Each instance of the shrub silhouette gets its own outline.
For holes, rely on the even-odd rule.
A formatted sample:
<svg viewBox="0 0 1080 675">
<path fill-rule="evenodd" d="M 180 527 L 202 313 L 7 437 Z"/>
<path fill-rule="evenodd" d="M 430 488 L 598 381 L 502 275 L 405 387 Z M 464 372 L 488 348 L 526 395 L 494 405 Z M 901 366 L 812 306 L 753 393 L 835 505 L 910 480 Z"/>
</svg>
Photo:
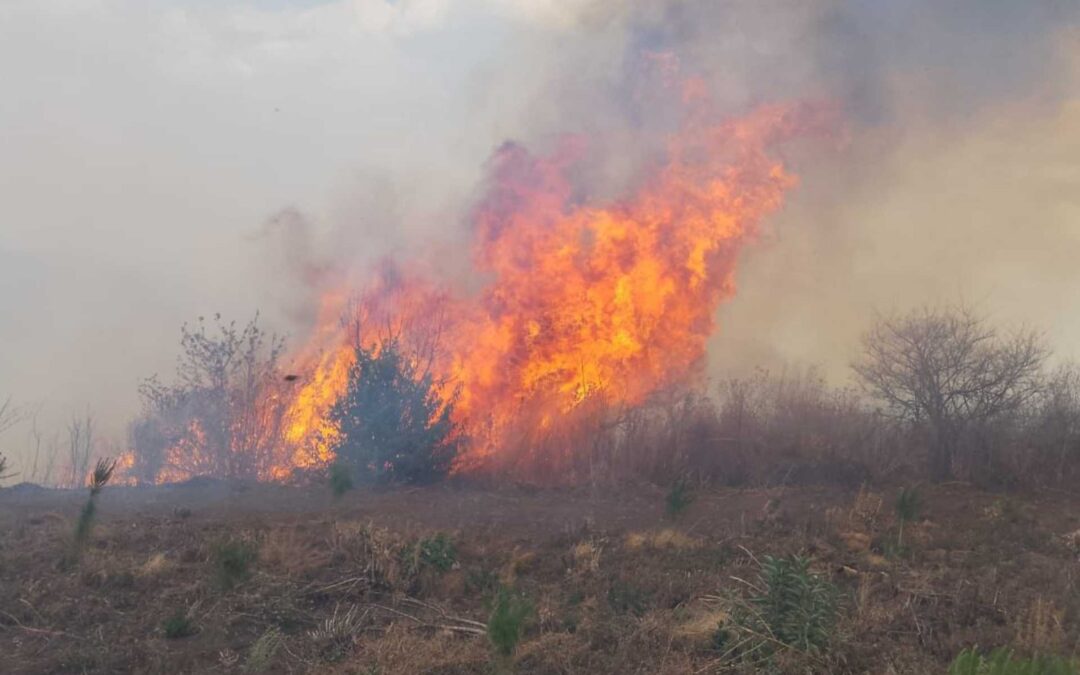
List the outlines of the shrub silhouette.
<svg viewBox="0 0 1080 675">
<path fill-rule="evenodd" d="M 437 384 L 431 374 L 420 369 L 415 360 L 402 353 L 397 340 L 389 339 L 378 348 L 356 347 L 355 362 L 349 372 L 347 391 L 331 410 L 331 419 L 340 429 L 341 439 L 336 448 L 339 461 L 349 466 L 359 475 L 366 476 L 377 482 L 423 483 L 443 478 L 457 453 L 458 440 L 452 418 L 453 396 L 447 401 L 440 397 Z"/>
<path fill-rule="evenodd" d="M 341 463 L 335 463 L 329 467 L 329 483 L 332 491 L 335 497 L 341 497 L 347 492 L 353 489 L 354 486 L 349 468 Z"/>
</svg>

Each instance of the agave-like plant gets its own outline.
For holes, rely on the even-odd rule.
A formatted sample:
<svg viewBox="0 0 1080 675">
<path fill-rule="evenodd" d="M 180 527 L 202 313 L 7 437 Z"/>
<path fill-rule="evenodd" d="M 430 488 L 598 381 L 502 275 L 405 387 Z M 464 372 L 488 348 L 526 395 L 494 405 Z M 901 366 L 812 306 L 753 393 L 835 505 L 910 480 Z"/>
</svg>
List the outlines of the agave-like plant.
<svg viewBox="0 0 1080 675">
<path fill-rule="evenodd" d="M 79 515 L 76 525 L 71 549 L 69 553 L 61 562 L 66 566 L 71 566 L 77 561 L 83 547 L 90 534 L 96 511 L 96 497 L 111 479 L 116 467 L 116 460 L 109 458 L 103 458 L 98 460 L 89 479 L 89 496 Z"/>
<path fill-rule="evenodd" d="M 901 489 L 896 502 L 895 507 L 899 523 L 897 546 L 902 547 L 904 527 L 906 523 L 912 522 L 918 519 L 921 508 L 921 498 L 917 488 L 905 488 Z"/>
</svg>

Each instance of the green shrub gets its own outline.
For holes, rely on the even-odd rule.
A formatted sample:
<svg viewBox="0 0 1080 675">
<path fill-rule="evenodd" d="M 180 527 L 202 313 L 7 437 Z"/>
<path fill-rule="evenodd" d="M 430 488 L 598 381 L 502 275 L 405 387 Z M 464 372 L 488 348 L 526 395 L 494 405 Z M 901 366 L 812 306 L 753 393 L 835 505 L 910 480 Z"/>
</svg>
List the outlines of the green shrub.
<svg viewBox="0 0 1080 675">
<path fill-rule="evenodd" d="M 162 624 L 162 628 L 164 636 L 169 639 L 176 639 L 186 637 L 195 634 L 196 628 L 194 624 L 188 616 L 186 612 L 182 610 L 177 610 L 177 612 L 167 618 Z"/>
<path fill-rule="evenodd" d="M 1041 655 L 1028 658 L 1016 657 L 1010 649 L 1000 648 L 985 656 L 979 653 L 978 648 L 971 648 L 960 653 L 950 666 L 947 675 L 1080 675 L 1080 664 L 1073 660 L 1051 655 Z"/>
<path fill-rule="evenodd" d="M 335 450 L 337 457 L 357 474 L 379 482 L 424 483 L 444 477 L 457 453 L 460 438 L 452 420 L 453 396 L 447 401 L 440 394 L 441 388 L 429 372 L 422 371 L 416 361 L 403 353 L 397 340 L 389 340 L 377 348 L 356 347 L 355 362 L 349 371 L 346 392 L 331 409 L 330 416 L 341 432 L 340 440 Z"/>
<path fill-rule="evenodd" d="M 674 482 L 666 496 L 666 509 L 667 513 L 670 517 L 675 518 L 682 514 L 693 502 L 695 497 L 687 480 L 680 478 Z"/>
<path fill-rule="evenodd" d="M 349 468 L 345 465 L 341 463 L 335 463 L 329 467 L 329 483 L 332 491 L 335 497 L 341 497 L 347 492 L 353 489 L 354 486 Z"/>
<path fill-rule="evenodd" d="M 443 533 L 438 533 L 433 536 L 424 538 L 418 541 L 414 549 L 416 557 L 420 566 L 428 566 L 442 572 L 446 572 L 452 569 L 457 562 L 458 557 L 456 548 L 447 534 Z"/>
<path fill-rule="evenodd" d="M 231 539 L 219 542 L 213 546 L 213 561 L 216 580 L 220 588 L 227 590 L 232 588 L 249 577 L 251 573 L 251 567 L 257 557 L 257 551 L 252 543 L 244 540 Z"/>
<path fill-rule="evenodd" d="M 736 606 L 732 613 L 731 630 L 724 626 L 719 629 L 715 641 L 719 644 L 734 644 L 732 651 L 741 650 L 742 654 L 756 659 L 773 653 L 778 644 L 802 651 L 813 652 L 821 651 L 828 647 L 836 617 L 837 592 L 833 585 L 826 580 L 810 572 L 808 558 L 796 555 L 787 557 L 764 557 L 757 583 L 753 585 L 754 593 L 747 601 Z"/>
<path fill-rule="evenodd" d="M 522 636 L 526 624 L 533 614 L 533 605 L 528 599 L 503 587 L 497 593 L 487 627 L 488 636 L 497 653 L 503 657 L 511 656 Z"/>
</svg>

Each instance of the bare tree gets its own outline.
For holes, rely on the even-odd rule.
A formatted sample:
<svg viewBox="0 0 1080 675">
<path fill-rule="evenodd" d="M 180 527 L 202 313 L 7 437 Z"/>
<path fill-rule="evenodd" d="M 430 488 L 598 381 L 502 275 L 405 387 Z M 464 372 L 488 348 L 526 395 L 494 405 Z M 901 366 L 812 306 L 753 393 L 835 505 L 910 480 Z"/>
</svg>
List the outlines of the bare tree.
<svg viewBox="0 0 1080 675">
<path fill-rule="evenodd" d="M 863 337 L 861 358 L 852 365 L 868 392 L 883 403 L 888 412 L 922 427 L 929 432 L 927 472 L 932 480 L 941 481 L 952 477 L 956 450 L 965 431 L 1017 410 L 1038 393 L 1041 383 L 1040 372 L 1048 354 L 1040 334 L 1026 329 L 1004 336 L 966 307 L 937 309 L 925 307 L 905 315 L 881 318 Z"/>
<path fill-rule="evenodd" d="M 41 430 L 38 421 L 41 405 L 35 406 L 30 416 L 30 424 L 29 437 L 31 450 L 27 465 L 26 480 L 42 485 L 51 485 L 52 478 L 60 445 L 60 432 L 55 429 L 51 436 L 46 437 Z"/>
<path fill-rule="evenodd" d="M 199 475 L 238 478 L 264 477 L 274 466 L 281 450 L 282 423 L 287 400 L 278 364 L 283 348 L 283 340 L 259 328 L 258 315 L 241 328 L 215 315 L 216 331 L 209 331 L 203 318 L 194 326 L 183 325 L 181 332 L 181 350 L 174 384 L 165 384 L 155 377 L 145 380 L 139 388 L 144 404 L 144 415 L 132 424 L 131 432 L 135 454 L 135 475 L 144 480 L 177 480 Z"/>
<path fill-rule="evenodd" d="M 70 487 L 76 488 L 80 487 L 88 474 L 90 461 L 93 452 L 95 419 L 88 411 L 84 417 L 74 417 L 68 426 L 69 467 L 70 471 Z"/>
<path fill-rule="evenodd" d="M 7 431 L 26 418 L 26 410 L 13 404 L 10 396 L 0 404 L 0 435 Z M 8 472 L 9 467 L 7 457 L 0 452 L 0 480 L 10 477 L 14 474 Z"/>
</svg>

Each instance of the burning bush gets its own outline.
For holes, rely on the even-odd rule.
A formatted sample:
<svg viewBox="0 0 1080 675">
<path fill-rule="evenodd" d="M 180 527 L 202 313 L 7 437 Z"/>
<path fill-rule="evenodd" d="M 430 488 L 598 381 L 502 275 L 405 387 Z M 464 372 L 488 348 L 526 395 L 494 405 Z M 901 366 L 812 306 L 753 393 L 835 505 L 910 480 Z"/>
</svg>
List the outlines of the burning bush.
<svg viewBox="0 0 1080 675">
<path fill-rule="evenodd" d="M 156 482 L 183 480 L 197 475 L 259 479 L 282 478 L 289 470 L 279 455 L 283 452 L 281 441 L 286 399 L 283 389 L 286 385 L 278 365 L 284 341 L 258 327 L 258 314 L 242 328 L 215 315 L 215 330 L 209 330 L 202 317 L 194 327 L 183 325 L 181 332 L 181 350 L 174 384 L 164 384 L 155 376 L 145 380 L 140 388 L 145 413 L 131 428 L 133 454 L 131 472 L 136 479 Z"/>
<path fill-rule="evenodd" d="M 444 477 L 457 453 L 459 439 L 452 418 L 454 398 L 445 401 L 439 396 L 432 373 L 420 371 L 417 361 L 403 354 L 396 339 L 392 339 L 377 348 L 356 347 L 355 362 L 350 369 L 346 392 L 331 410 L 331 417 L 340 434 L 335 450 L 339 461 L 348 465 L 357 473 L 378 482 L 421 483 Z"/>
</svg>

